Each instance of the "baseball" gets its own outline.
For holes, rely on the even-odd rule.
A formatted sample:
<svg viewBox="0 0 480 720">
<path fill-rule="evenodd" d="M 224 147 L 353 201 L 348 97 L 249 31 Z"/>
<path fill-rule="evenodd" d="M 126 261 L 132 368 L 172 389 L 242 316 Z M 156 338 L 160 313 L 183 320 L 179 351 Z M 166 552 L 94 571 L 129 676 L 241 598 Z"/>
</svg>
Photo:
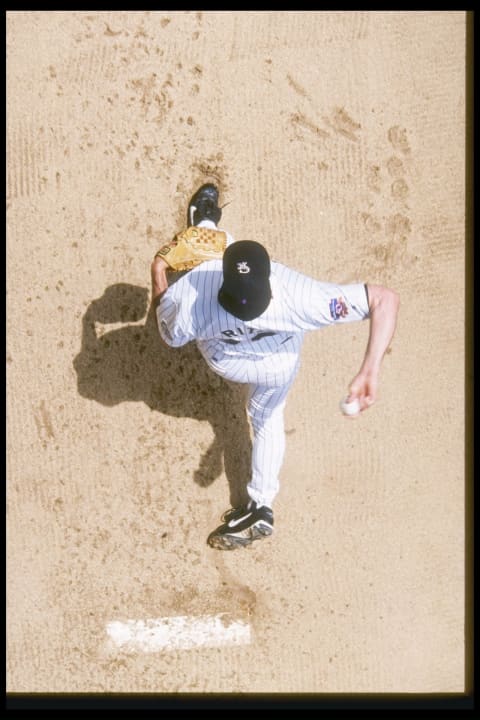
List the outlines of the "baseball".
<svg viewBox="0 0 480 720">
<path fill-rule="evenodd" d="M 346 398 L 341 401 L 340 406 L 342 412 L 346 415 L 353 416 L 359 414 L 360 410 L 360 403 L 357 397 L 348 403 Z"/>
</svg>

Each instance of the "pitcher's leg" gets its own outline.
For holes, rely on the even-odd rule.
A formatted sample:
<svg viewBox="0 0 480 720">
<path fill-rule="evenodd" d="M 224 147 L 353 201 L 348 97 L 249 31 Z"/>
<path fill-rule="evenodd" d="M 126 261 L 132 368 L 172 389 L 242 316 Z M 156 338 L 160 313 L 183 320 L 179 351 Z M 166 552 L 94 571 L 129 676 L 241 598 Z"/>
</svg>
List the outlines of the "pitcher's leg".
<svg viewBox="0 0 480 720">
<path fill-rule="evenodd" d="M 292 352 L 282 367 L 275 369 L 265 363 L 255 363 L 252 374 L 246 372 L 247 377 L 241 379 L 233 373 L 225 374 L 229 379 L 246 384 L 248 389 L 247 413 L 253 433 L 252 452 L 252 471 L 247 490 L 250 499 L 247 505 L 229 510 L 222 517 L 223 523 L 208 536 L 208 544 L 216 549 L 229 550 L 250 545 L 253 541 L 270 536 L 273 532 L 274 522 L 272 505 L 279 489 L 279 474 L 285 450 L 284 410 L 288 393 L 299 369 L 299 357 Z M 297 350 L 301 344 L 301 336 L 296 341 Z"/>
<path fill-rule="evenodd" d="M 250 498 L 256 502 L 257 506 L 265 505 L 271 507 L 274 499 L 279 489 L 279 474 L 283 462 L 285 449 L 284 412 L 287 395 L 292 382 L 286 385 L 278 387 L 251 386 L 247 407 L 248 415 L 251 423 L 253 434 L 252 459 L 252 476 L 247 488 Z"/>
</svg>

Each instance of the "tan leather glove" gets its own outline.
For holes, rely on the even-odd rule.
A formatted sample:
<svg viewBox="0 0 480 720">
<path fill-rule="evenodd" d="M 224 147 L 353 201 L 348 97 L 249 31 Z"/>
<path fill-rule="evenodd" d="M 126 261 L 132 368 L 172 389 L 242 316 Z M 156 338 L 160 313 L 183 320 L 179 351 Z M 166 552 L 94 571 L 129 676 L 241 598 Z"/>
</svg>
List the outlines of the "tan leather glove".
<svg viewBox="0 0 480 720">
<path fill-rule="evenodd" d="M 173 240 L 165 245 L 156 253 L 155 257 L 160 257 L 168 264 L 170 269 L 176 271 L 190 270 L 206 260 L 218 259 L 222 257 L 226 247 L 227 237 L 225 232 L 202 227 L 192 226 L 177 234 Z"/>
</svg>

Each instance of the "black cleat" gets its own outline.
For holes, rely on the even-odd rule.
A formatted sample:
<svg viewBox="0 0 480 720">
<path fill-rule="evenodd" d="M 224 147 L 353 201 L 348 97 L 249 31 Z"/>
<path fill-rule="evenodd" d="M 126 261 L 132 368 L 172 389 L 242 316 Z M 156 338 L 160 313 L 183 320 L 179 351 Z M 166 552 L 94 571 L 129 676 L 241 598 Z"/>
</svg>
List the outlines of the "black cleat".
<svg viewBox="0 0 480 720">
<path fill-rule="evenodd" d="M 224 550 L 230 550 L 249 545 L 254 541 L 270 536 L 273 532 L 273 513 L 271 509 L 265 506 L 257 508 L 255 502 L 243 508 L 228 510 L 223 517 L 225 523 L 212 532 L 208 538 L 207 542 L 211 547 Z"/>
<path fill-rule="evenodd" d="M 217 225 L 220 220 L 222 212 L 218 205 L 219 193 L 216 186 L 209 183 L 200 187 L 192 197 L 188 206 L 187 219 L 187 226 L 197 225 L 203 220 L 211 220 Z"/>
<path fill-rule="evenodd" d="M 228 523 L 232 519 L 234 520 L 251 511 L 255 503 L 251 499 L 247 504 L 239 507 L 233 507 L 222 514 L 221 519 L 223 523 Z"/>
</svg>

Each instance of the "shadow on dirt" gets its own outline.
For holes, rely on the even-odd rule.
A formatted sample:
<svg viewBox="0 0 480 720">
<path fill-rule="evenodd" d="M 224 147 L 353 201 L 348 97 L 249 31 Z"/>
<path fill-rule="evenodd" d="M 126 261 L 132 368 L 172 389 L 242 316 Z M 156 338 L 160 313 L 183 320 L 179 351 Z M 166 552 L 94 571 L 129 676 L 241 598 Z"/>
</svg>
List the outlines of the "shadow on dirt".
<svg viewBox="0 0 480 720">
<path fill-rule="evenodd" d="M 108 287 L 101 298 L 92 301 L 83 318 L 81 351 L 74 359 L 73 365 L 77 374 L 78 390 L 81 396 L 109 406 L 128 401 L 144 402 L 150 409 L 176 417 L 187 417 L 210 422 L 214 433 L 214 440 L 201 459 L 194 476 L 195 483 L 206 488 L 223 472 L 222 459 L 229 484 L 231 505 L 237 506 L 246 500 L 246 484 L 250 478 L 251 456 L 251 441 L 245 409 L 243 386 L 227 383 L 209 369 L 193 342 L 181 348 L 169 348 L 162 341 L 159 335 L 153 310 L 147 311 L 149 303 L 147 288 L 122 283 Z M 96 323 L 101 325 L 138 322 L 145 318 L 144 325 L 127 325 L 98 335 Z"/>
</svg>

